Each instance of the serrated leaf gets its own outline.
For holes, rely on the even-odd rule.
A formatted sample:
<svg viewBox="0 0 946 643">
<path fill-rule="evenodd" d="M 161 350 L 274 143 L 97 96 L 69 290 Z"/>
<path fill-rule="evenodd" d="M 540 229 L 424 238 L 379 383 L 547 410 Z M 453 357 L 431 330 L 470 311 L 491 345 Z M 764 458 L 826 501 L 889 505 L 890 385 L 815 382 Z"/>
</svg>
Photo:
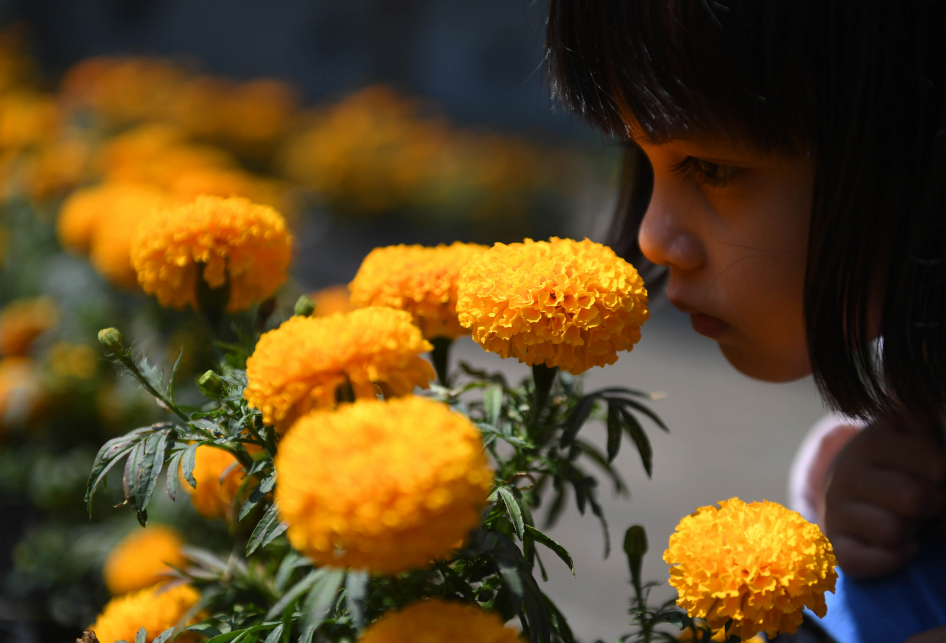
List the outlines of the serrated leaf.
<svg viewBox="0 0 946 643">
<path fill-rule="evenodd" d="M 91 502 L 95 491 L 108 473 L 119 461 L 133 449 L 135 445 L 130 445 L 125 450 L 118 452 L 115 456 L 108 460 L 102 460 L 97 468 L 93 468 L 88 481 L 85 499 L 90 516 L 92 511 Z"/>
<path fill-rule="evenodd" d="M 622 431 L 620 409 L 617 405 L 609 404 L 607 414 L 607 460 L 609 464 L 613 462 L 619 451 L 621 441 Z"/>
<path fill-rule="evenodd" d="M 486 388 L 483 392 L 483 402 L 485 418 L 488 423 L 494 425 L 498 424 L 500 417 L 503 398 L 503 392 L 502 387 L 494 385 Z"/>
<path fill-rule="evenodd" d="M 505 505 L 508 513 L 511 518 L 517 534 L 521 541 L 524 537 L 524 524 L 520 508 L 514 497 L 508 488 L 500 486 L 497 490 Z"/>
<path fill-rule="evenodd" d="M 215 434 L 221 430 L 219 425 L 204 418 L 191 419 L 189 424 L 199 429 Z"/>
<path fill-rule="evenodd" d="M 182 474 L 184 478 L 192 488 L 196 490 L 197 487 L 197 483 L 193 473 L 195 467 L 196 451 L 199 446 L 202 444 L 196 441 L 184 450 L 181 462 L 182 466 Z"/>
<path fill-rule="evenodd" d="M 567 448 L 572 442 L 581 428 L 590 416 L 594 408 L 596 397 L 592 394 L 580 398 L 572 410 L 566 421 L 565 428 L 560 441 L 563 447 Z"/>
<path fill-rule="evenodd" d="M 175 378 L 181 361 L 183 356 L 183 347 L 182 347 L 176 360 L 173 366 L 167 387 L 166 395 L 168 400 L 173 404 L 174 402 L 174 390 Z"/>
<path fill-rule="evenodd" d="M 368 573 L 364 571 L 348 571 L 347 578 L 345 584 L 347 590 L 346 595 L 346 605 L 351 616 L 352 622 L 357 632 L 361 632 L 365 625 L 364 612 L 364 605 L 367 594 L 368 584 L 370 577 Z"/>
<path fill-rule="evenodd" d="M 141 502 L 140 506 L 141 510 L 146 509 L 151 499 L 159 477 L 163 469 L 169 430 L 165 429 L 158 434 L 158 439 L 155 444 L 153 453 L 151 457 L 151 462 L 149 474 L 144 480 L 144 490 L 141 494 Z"/>
<path fill-rule="evenodd" d="M 264 514 L 254 529 L 247 544 L 246 555 L 249 556 L 258 548 L 264 544 L 264 541 L 271 531 L 275 529 L 279 526 L 278 515 L 278 511 L 274 503 Z"/>
<path fill-rule="evenodd" d="M 624 420 L 624 427 L 628 434 L 634 442 L 641 457 L 643 465 L 648 476 L 652 478 L 653 460 L 653 454 L 650 442 L 643 429 L 633 415 L 626 410 L 622 408 L 621 413 Z"/>
<path fill-rule="evenodd" d="M 544 545 L 555 553 L 567 565 L 575 577 L 576 572 L 573 560 L 569 553 L 563 546 L 547 535 L 541 532 L 535 528 L 527 525 L 525 528 L 529 535 L 538 542 Z"/>
<path fill-rule="evenodd" d="M 580 448 L 582 452 L 593 460 L 605 473 L 612 480 L 615 489 L 615 493 L 627 493 L 628 489 L 626 484 L 616 469 L 614 469 L 608 461 L 605 455 L 600 452 L 595 446 L 577 438 L 573 443 Z"/>
<path fill-rule="evenodd" d="M 163 373 L 149 362 L 146 355 L 134 360 L 136 365 L 143 376 L 156 391 L 164 393 L 165 389 L 163 381 Z"/>
<path fill-rule="evenodd" d="M 635 400 L 624 398 L 606 398 L 609 402 L 616 401 L 621 405 L 628 406 L 647 416 L 664 431 L 669 433 L 669 429 L 661 419 L 653 411 L 643 404 Z"/>
<path fill-rule="evenodd" d="M 184 452 L 182 450 L 171 457 L 166 472 L 166 492 L 172 501 L 176 501 L 177 490 L 179 485 L 179 473 L 181 460 Z"/>
</svg>

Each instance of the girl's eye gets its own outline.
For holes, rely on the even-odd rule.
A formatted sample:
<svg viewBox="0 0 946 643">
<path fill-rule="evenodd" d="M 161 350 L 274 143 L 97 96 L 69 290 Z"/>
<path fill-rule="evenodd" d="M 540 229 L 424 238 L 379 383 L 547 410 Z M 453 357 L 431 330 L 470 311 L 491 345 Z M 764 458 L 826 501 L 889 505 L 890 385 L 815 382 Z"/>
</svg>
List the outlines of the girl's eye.
<svg viewBox="0 0 946 643">
<path fill-rule="evenodd" d="M 738 173 L 738 167 L 713 163 L 695 158 L 688 155 L 684 160 L 674 165 L 671 170 L 679 174 L 696 178 L 701 185 L 717 188 L 732 182 Z"/>
</svg>

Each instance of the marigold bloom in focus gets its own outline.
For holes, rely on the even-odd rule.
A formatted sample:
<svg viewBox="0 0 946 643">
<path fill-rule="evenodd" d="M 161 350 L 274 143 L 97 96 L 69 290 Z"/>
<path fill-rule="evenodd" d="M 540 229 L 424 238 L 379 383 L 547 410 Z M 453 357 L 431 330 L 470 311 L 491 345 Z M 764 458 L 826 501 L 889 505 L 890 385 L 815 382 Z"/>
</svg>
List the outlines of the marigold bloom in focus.
<svg viewBox="0 0 946 643">
<path fill-rule="evenodd" d="M 315 411 L 300 419 L 284 437 L 275 461 L 277 471 L 276 502 L 282 520 L 288 524 L 287 536 L 291 544 L 320 564 L 361 568 L 374 572 L 392 574 L 428 566 L 431 560 L 447 555 L 479 523 L 493 480 L 479 432 L 468 419 L 429 398 L 409 397 L 390 401 L 360 400 L 333 411 Z"/>
<path fill-rule="evenodd" d="M 471 258 L 487 251 L 486 246 L 456 242 L 449 246 L 442 244 L 435 247 L 399 245 L 373 249 L 365 259 L 350 286 L 352 304 L 357 307 L 372 306 L 384 306 L 404 310 L 410 313 L 426 339 L 441 337 L 453 339 L 470 332 L 457 321 L 457 282 L 461 270 Z"/>
<path fill-rule="evenodd" d="M 354 308 L 351 303 L 351 297 L 349 289 L 347 285 L 334 285 L 322 289 L 310 295 L 316 306 L 314 316 L 319 317 L 325 317 L 337 313 L 346 313 L 351 312 Z"/>
<path fill-rule="evenodd" d="M 671 566 L 669 583 L 679 591 L 677 603 L 692 616 L 703 618 L 712 629 L 723 628 L 729 620 L 734 620 L 726 634 L 748 639 L 763 630 L 770 638 L 781 632 L 794 633 L 802 620 L 802 610 L 807 607 L 820 617 L 826 614 L 825 591 L 834 591 L 836 560 L 830 544 L 817 526 L 804 520 L 800 515 L 776 503 L 764 501 L 749 504 L 734 498 L 719 502 L 720 508 L 705 506 L 681 520 L 662 559 Z"/>
<path fill-rule="evenodd" d="M 270 296 L 285 282 L 290 259 L 292 238 L 281 215 L 273 209 L 238 197 L 224 198 L 203 196 L 188 204 L 161 210 L 141 223 L 132 241 L 132 262 L 138 274 L 138 280 L 145 292 L 155 295 L 161 305 L 182 308 L 187 305 L 197 308 L 197 280 L 203 278 L 211 288 L 219 288 L 229 281 L 230 294 L 227 312 L 237 312 Z"/>
<path fill-rule="evenodd" d="M 96 636 L 101 643 L 123 640 L 131 642 L 136 640 L 136 634 L 143 626 L 147 631 L 146 642 L 150 643 L 163 631 L 176 625 L 198 601 L 200 596 L 196 589 L 188 585 L 177 585 L 167 590 L 162 584 L 151 587 L 114 598 L 106 604 L 94 623 L 87 628 L 95 632 Z M 201 638 L 194 633 L 188 632 L 174 640 L 178 642 L 194 643 Z M 201 618 L 194 618 L 188 624 L 197 623 Z"/>
<path fill-rule="evenodd" d="M 344 314 L 340 313 L 321 318 L 293 317 L 274 330 L 262 335 L 253 354 L 247 361 L 247 386 L 243 394 L 250 405 L 263 413 L 264 422 L 284 432 L 297 419 L 312 409 L 332 407 L 336 404 L 336 389 L 348 379 L 357 398 L 376 399 L 376 383 L 387 395 L 402 396 L 410 394 L 415 386 L 426 388 L 434 377 L 433 367 L 419 355 L 432 349 L 431 344 L 424 339 L 408 313 L 388 308 L 370 307 Z"/>
<path fill-rule="evenodd" d="M 203 445 L 197 448 L 195 455 L 195 467 L 193 473 L 197 485 L 195 490 L 182 476 L 182 485 L 190 497 L 192 504 L 197 512 L 208 519 L 223 518 L 228 522 L 232 519 L 236 498 L 245 476 L 245 470 L 239 465 L 235 456 L 229 452 L 212 446 Z M 222 480 L 221 477 L 225 472 L 229 472 Z"/>
<path fill-rule="evenodd" d="M 399 611 L 387 614 L 366 629 L 359 643 L 417 643 L 421 641 L 460 643 L 515 643 L 523 640 L 515 630 L 505 627 L 500 617 L 475 605 L 448 602 L 438 598 L 414 603 Z"/>
<path fill-rule="evenodd" d="M 134 531 L 121 541 L 109 554 L 103 569 L 103 576 L 109 592 L 115 596 L 149 587 L 164 580 L 163 574 L 172 571 L 170 565 L 181 568 L 186 561 L 180 549 L 184 544 L 184 540 L 176 530 L 166 526 L 151 523 L 144 529 Z"/>
<path fill-rule="evenodd" d="M 58 323 L 59 316 L 57 307 L 54 301 L 48 297 L 28 298 L 11 301 L 0 313 L 0 355 L 21 356 L 28 354 L 35 340 Z"/>
<path fill-rule="evenodd" d="M 638 272 L 609 248 L 586 239 L 580 242 L 553 237 L 547 242 L 530 240 L 508 245 L 498 243 L 486 252 L 471 259 L 462 271 L 459 283 L 457 310 L 460 323 L 472 330 L 473 339 L 485 349 L 506 358 L 511 355 L 528 365 L 543 364 L 577 374 L 591 367 L 613 364 L 619 351 L 630 351 L 640 338 L 640 326 L 649 318 L 647 293 Z"/>
</svg>

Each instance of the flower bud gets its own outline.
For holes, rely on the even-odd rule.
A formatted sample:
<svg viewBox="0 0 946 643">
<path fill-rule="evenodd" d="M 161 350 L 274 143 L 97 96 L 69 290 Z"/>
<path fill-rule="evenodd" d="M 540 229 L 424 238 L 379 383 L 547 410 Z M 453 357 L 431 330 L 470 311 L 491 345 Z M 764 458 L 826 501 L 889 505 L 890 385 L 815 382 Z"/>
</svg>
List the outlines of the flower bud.
<svg viewBox="0 0 946 643">
<path fill-rule="evenodd" d="M 309 295 L 304 294 L 299 297 L 294 307 L 294 315 L 298 316 L 307 317 L 311 316 L 315 312 L 316 308 L 315 302 L 313 300 Z"/>
<path fill-rule="evenodd" d="M 643 556 L 647 553 L 648 549 L 647 537 L 643 526 L 639 525 L 633 525 L 626 531 L 623 547 L 628 559 L 632 580 L 635 586 L 640 586 L 640 580 L 642 561 Z"/>
<path fill-rule="evenodd" d="M 212 370 L 208 370 L 198 378 L 197 383 L 202 392 L 209 397 L 215 398 L 220 397 L 224 389 L 224 383 L 220 377 Z"/>
<path fill-rule="evenodd" d="M 123 348 L 122 343 L 122 337 L 119 331 L 115 328 L 106 328 L 98 332 L 98 339 L 105 348 L 117 354 Z"/>
</svg>

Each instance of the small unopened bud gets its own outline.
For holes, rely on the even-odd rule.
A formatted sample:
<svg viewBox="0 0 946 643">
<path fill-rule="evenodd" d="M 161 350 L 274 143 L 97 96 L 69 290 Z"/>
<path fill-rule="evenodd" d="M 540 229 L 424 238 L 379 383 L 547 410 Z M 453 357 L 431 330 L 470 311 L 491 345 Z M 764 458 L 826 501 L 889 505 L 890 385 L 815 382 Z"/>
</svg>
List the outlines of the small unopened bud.
<svg viewBox="0 0 946 643">
<path fill-rule="evenodd" d="M 198 378 L 197 383 L 202 392 L 209 397 L 219 397 L 224 389 L 224 382 L 214 371 L 209 370 Z"/>
<path fill-rule="evenodd" d="M 643 556 L 647 553 L 648 549 L 647 537 L 643 526 L 639 525 L 633 525 L 626 531 L 623 547 L 628 559 L 632 580 L 635 586 L 640 586 L 641 569 Z"/>
<path fill-rule="evenodd" d="M 117 354 L 123 347 L 122 344 L 122 337 L 119 331 L 115 328 L 107 328 L 99 331 L 98 335 L 98 339 L 105 348 Z"/>
<path fill-rule="evenodd" d="M 305 294 L 300 296 L 294 306 L 294 315 L 306 317 L 310 316 L 316 311 L 316 304 L 310 296 Z"/>
</svg>

